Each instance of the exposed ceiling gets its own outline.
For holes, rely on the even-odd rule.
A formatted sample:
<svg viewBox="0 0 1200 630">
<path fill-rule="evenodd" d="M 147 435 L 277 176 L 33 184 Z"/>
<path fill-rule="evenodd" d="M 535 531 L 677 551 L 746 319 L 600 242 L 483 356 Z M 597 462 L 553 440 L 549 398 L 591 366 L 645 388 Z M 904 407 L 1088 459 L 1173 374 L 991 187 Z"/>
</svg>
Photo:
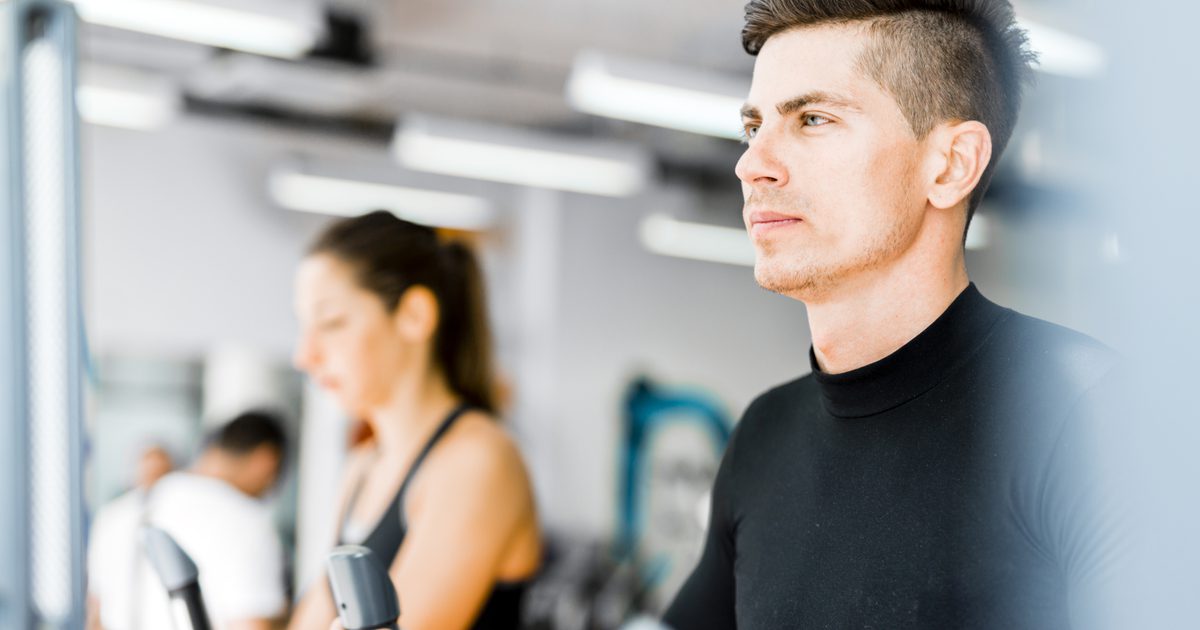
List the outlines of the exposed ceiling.
<svg viewBox="0 0 1200 630">
<path fill-rule="evenodd" d="M 564 84 L 577 52 L 590 49 L 719 73 L 748 80 L 754 60 L 741 50 L 739 36 L 744 0 L 375 0 L 324 0 L 324 7 L 362 27 L 361 44 L 372 56 L 370 64 L 315 55 L 294 62 L 234 52 L 103 27 L 87 26 L 82 46 L 85 61 L 140 68 L 167 75 L 183 87 L 192 111 L 213 115 L 250 116 L 367 134 L 384 141 L 395 120 L 407 112 L 422 112 L 547 129 L 582 135 L 634 139 L 653 148 L 667 169 L 703 179 L 710 173 L 727 173 L 740 150 L 737 143 L 593 117 L 571 110 L 564 97 Z M 1019 10 L 1052 20 L 1067 6 L 1065 2 L 1023 2 Z M 1053 93 L 1057 79 L 1044 76 L 1039 90 Z M 1022 127 L 1036 129 L 1044 123 L 1027 115 Z M 1054 145 L 1056 136 L 1044 134 L 1037 142 Z M 342 48 L 355 42 L 337 41 Z"/>
<path fill-rule="evenodd" d="M 85 59 L 165 71 L 179 80 L 193 96 L 220 102 L 272 105 L 302 113 L 388 122 L 407 110 L 435 111 L 483 119 L 552 127 L 577 126 L 584 117 L 569 110 L 563 98 L 563 86 L 576 52 L 588 48 L 748 76 L 752 61 L 739 49 L 738 36 L 741 0 L 673 0 L 649 5 L 625 0 L 602 2 L 594 0 L 501 0 L 379 1 L 343 0 L 325 5 L 361 23 L 374 60 L 368 67 L 317 59 L 286 61 L 229 52 L 219 53 L 205 47 L 103 27 L 86 28 Z"/>
</svg>

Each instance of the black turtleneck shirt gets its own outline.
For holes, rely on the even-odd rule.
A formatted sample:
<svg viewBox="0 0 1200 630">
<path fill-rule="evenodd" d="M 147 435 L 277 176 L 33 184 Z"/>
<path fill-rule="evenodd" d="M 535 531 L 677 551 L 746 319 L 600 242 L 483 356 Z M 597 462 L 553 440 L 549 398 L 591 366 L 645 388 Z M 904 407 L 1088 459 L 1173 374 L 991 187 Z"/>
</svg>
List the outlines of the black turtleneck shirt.
<svg viewBox="0 0 1200 630">
<path fill-rule="evenodd" d="M 726 451 L 714 485 L 708 538 L 700 562 L 663 618 L 674 629 L 869 628 L 880 630 L 907 628 L 1072 628 L 1072 601 L 1103 568 L 1113 543 L 1113 529 L 1098 523 L 1102 492 L 1085 468 L 1090 394 L 1105 385 L 1116 362 L 1114 353 L 1087 336 L 993 305 L 971 285 L 922 333 L 887 358 L 844 374 L 823 374 L 809 352 L 814 373 L 766 392 L 748 407 Z"/>
</svg>

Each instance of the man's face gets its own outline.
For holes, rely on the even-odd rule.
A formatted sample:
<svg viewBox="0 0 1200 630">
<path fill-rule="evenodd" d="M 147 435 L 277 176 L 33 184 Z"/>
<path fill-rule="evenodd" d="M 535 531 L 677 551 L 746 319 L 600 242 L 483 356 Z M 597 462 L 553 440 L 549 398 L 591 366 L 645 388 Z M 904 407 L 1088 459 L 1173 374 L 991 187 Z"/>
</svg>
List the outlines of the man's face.
<svg viewBox="0 0 1200 630">
<path fill-rule="evenodd" d="M 745 198 L 743 217 L 756 250 L 755 278 L 764 288 L 805 301 L 821 300 L 838 288 L 870 281 L 872 273 L 885 269 L 906 251 L 919 233 L 927 201 L 918 183 L 921 145 L 892 96 L 854 66 L 869 36 L 860 24 L 795 29 L 771 36 L 757 56 L 752 85 L 743 116 L 749 143 L 736 168 Z"/>
<path fill-rule="evenodd" d="M 240 483 L 241 489 L 247 494 L 254 497 L 264 497 L 272 488 L 278 479 L 282 460 L 281 454 L 275 447 L 263 444 L 257 447 L 242 457 Z"/>
</svg>

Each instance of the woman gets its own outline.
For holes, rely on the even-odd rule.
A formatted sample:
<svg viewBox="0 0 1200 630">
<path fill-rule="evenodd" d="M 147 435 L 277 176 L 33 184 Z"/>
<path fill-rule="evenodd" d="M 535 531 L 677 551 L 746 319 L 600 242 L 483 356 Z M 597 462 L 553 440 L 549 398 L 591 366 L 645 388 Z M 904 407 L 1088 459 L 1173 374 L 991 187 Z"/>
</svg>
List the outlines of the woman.
<svg viewBox="0 0 1200 630">
<path fill-rule="evenodd" d="M 381 211 L 334 223 L 320 236 L 297 271 L 296 304 L 302 331 L 295 358 L 296 365 L 336 397 L 351 417 L 366 419 L 374 438 L 351 453 L 343 479 L 338 510 L 338 543 L 365 544 L 387 566 L 401 601 L 400 625 L 407 630 L 517 627 L 524 586 L 538 568 L 541 555 L 540 537 L 530 483 L 518 450 L 492 417 L 496 410 L 490 367 L 489 339 L 479 268 L 470 250 L 458 243 L 440 243 L 433 231 Z M 327 630 L 336 615 L 327 581 L 319 580 L 302 598 L 288 628 Z"/>
</svg>

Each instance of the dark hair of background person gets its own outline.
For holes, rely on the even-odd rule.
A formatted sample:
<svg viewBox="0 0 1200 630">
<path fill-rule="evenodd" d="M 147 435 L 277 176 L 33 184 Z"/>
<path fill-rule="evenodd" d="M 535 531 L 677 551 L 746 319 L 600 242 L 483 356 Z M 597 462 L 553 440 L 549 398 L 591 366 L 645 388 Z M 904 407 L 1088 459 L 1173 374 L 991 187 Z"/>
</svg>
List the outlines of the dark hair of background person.
<svg viewBox="0 0 1200 630">
<path fill-rule="evenodd" d="M 264 445 L 271 447 L 280 455 L 281 463 L 287 452 L 287 435 L 281 417 L 269 412 L 256 410 L 242 413 L 213 432 L 207 441 L 207 446 L 235 455 L 245 455 Z"/>
<path fill-rule="evenodd" d="M 491 358 L 490 337 L 481 272 L 475 256 L 465 244 L 455 241 L 441 242 L 433 229 L 403 220 L 386 211 L 378 210 L 367 214 L 334 222 L 317 239 L 309 250 L 310 255 L 329 254 L 349 265 L 355 271 L 358 284 L 381 299 L 388 312 L 394 312 L 407 288 L 418 285 L 429 288 L 438 302 L 439 320 L 434 340 L 434 361 L 447 380 L 449 387 L 468 404 L 490 413 L 497 412 Z"/>
<path fill-rule="evenodd" d="M 872 39 L 857 61 L 858 68 L 894 97 L 916 136 L 922 139 L 940 122 L 975 120 L 984 124 L 992 135 L 992 159 L 966 206 L 968 225 L 987 188 L 1000 157 L 1012 133 L 1020 107 L 1023 87 L 1032 77 L 1031 65 L 1037 56 L 1028 49 L 1027 34 L 1016 25 L 1014 9 L 1008 0 L 753 0 L 745 6 L 745 24 L 741 35 L 744 49 L 755 56 L 772 35 L 801 27 L 865 22 Z"/>
</svg>

